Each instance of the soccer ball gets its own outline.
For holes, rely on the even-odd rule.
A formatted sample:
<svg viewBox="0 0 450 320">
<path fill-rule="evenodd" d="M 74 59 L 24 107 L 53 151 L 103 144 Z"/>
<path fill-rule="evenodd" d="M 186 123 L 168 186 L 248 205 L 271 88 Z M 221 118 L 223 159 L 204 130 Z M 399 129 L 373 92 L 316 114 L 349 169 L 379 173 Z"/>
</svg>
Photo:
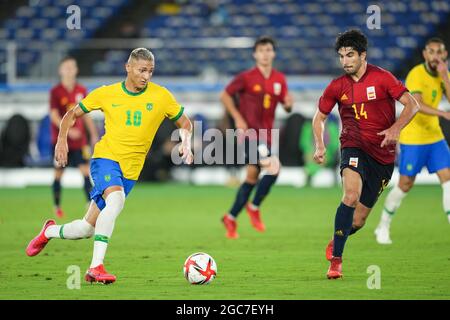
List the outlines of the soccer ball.
<svg viewBox="0 0 450 320">
<path fill-rule="evenodd" d="M 200 253 L 195 253 L 189 256 L 186 260 L 183 267 L 183 272 L 186 279 L 189 283 L 194 284 L 208 284 L 213 281 L 216 276 L 217 272 L 217 266 L 213 258 L 209 255 L 205 253 L 199 252 Z"/>
</svg>

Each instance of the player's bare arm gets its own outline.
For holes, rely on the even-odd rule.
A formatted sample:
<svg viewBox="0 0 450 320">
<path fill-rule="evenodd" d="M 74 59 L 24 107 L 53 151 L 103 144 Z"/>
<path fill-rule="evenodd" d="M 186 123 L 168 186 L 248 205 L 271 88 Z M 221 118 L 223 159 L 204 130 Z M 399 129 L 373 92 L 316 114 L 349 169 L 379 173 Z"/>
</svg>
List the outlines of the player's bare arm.
<svg viewBox="0 0 450 320">
<path fill-rule="evenodd" d="M 238 110 L 234 102 L 232 97 L 225 91 L 223 91 L 221 95 L 220 99 L 225 108 L 227 112 L 231 115 L 235 122 L 236 129 L 241 129 L 245 130 L 249 128 L 248 127 L 246 122 Z"/>
<path fill-rule="evenodd" d="M 389 128 L 377 134 L 382 136 L 383 134 L 384 138 L 380 146 L 382 148 L 385 146 L 397 143 L 399 138 L 400 132 L 412 119 L 419 110 L 420 106 L 416 100 L 409 92 L 405 92 L 398 100 L 404 107 L 399 117 L 395 123 Z"/>
<path fill-rule="evenodd" d="M 176 121 L 175 120 L 175 124 L 179 129 L 179 133 L 182 141 L 179 148 L 179 152 L 181 156 L 183 161 L 187 164 L 191 164 L 193 160 L 193 156 L 191 148 L 192 124 L 189 118 L 184 114 Z"/>
<path fill-rule="evenodd" d="M 413 96 L 416 100 L 418 103 L 420 107 L 419 112 L 424 114 L 437 116 L 450 120 L 450 113 L 449 111 L 445 111 L 433 108 L 423 102 L 422 95 L 423 94 L 418 93 L 414 93 Z"/>
<path fill-rule="evenodd" d="M 284 101 L 283 102 L 283 108 L 289 113 L 291 112 L 293 107 L 294 101 L 292 95 L 288 92 L 285 97 Z"/>
<path fill-rule="evenodd" d="M 84 115 L 86 113 L 80 108 L 78 104 L 77 106 L 67 112 L 62 119 L 60 124 L 60 128 L 57 141 L 55 148 L 55 160 L 60 167 L 66 167 L 67 163 L 68 150 L 67 137 L 69 130 L 74 124 L 76 119 Z"/>
<path fill-rule="evenodd" d="M 324 142 L 323 136 L 325 123 L 327 118 L 327 115 L 318 110 L 317 110 L 313 118 L 312 123 L 314 137 L 315 145 L 314 161 L 319 164 L 324 163 L 325 159 L 326 148 Z"/>
</svg>

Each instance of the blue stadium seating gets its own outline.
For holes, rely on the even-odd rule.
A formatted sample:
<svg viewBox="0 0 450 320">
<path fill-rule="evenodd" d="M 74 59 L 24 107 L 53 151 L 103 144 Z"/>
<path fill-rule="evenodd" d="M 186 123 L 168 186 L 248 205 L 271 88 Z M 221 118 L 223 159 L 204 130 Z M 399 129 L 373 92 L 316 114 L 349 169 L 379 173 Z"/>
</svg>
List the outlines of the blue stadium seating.
<svg viewBox="0 0 450 320">
<path fill-rule="evenodd" d="M 367 30 L 366 25 L 367 16 L 366 9 L 373 1 L 364 0 L 221 0 L 219 6 L 213 9 L 208 7 L 206 0 L 180 1 L 180 11 L 176 14 L 156 14 L 149 19 L 140 31 L 141 38 L 159 38 L 168 43 L 178 40 L 185 40 L 189 43 L 210 38 L 239 37 L 255 38 L 264 34 L 273 36 L 278 43 L 276 67 L 289 74 L 327 74 L 339 72 L 336 56 L 333 50 L 334 40 L 337 34 L 351 27 L 360 27 L 369 37 L 370 49 L 369 54 L 370 62 L 393 70 L 412 55 L 417 47 L 436 31 L 436 27 L 448 19 L 450 12 L 450 3 L 445 0 L 419 0 L 385 1 L 381 7 L 381 30 Z M 0 39 L 16 39 L 23 43 L 38 40 L 48 43 L 63 40 L 74 48 L 84 39 L 92 37 L 96 30 L 104 25 L 106 19 L 116 14 L 121 7 L 132 4 L 129 0 L 81 0 L 77 2 L 83 9 L 83 30 L 67 32 L 65 8 L 72 4 L 72 0 L 40 0 L 37 6 L 19 7 L 14 18 L 8 19 L 0 29 Z M 192 45 L 184 48 L 176 49 L 170 47 L 152 48 L 158 62 L 156 72 L 160 75 L 176 76 L 183 75 L 198 75 L 208 66 L 216 69 L 223 74 L 232 74 L 252 66 L 251 48 L 237 48 L 227 47 L 203 48 Z M 125 61 L 129 50 L 113 50 L 105 54 L 104 59 L 93 64 L 92 73 L 96 75 L 122 75 L 123 71 L 115 66 Z M 30 49 L 18 55 L 18 71 L 23 74 L 40 57 L 39 50 Z M 5 58 L 0 49 L 0 66 Z"/>
</svg>

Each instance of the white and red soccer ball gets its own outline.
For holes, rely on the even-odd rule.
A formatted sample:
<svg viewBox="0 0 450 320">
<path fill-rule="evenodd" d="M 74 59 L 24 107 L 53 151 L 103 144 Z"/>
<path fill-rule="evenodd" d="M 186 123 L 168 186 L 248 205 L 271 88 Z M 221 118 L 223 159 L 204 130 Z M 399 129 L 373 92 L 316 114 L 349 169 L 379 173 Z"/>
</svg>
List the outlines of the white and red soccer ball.
<svg viewBox="0 0 450 320">
<path fill-rule="evenodd" d="M 213 258 L 209 255 L 200 251 L 199 253 L 195 253 L 189 256 L 186 260 L 183 267 L 183 272 L 186 279 L 189 283 L 194 284 L 208 284 L 213 281 L 216 276 L 217 272 L 217 266 Z"/>
</svg>

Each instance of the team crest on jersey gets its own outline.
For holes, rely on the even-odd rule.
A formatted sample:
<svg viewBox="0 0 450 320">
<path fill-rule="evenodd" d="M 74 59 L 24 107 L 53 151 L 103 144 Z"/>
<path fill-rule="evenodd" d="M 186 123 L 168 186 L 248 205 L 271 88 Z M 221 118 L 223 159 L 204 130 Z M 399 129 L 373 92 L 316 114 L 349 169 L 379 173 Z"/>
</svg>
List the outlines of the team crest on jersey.
<svg viewBox="0 0 450 320">
<path fill-rule="evenodd" d="M 367 98 L 368 100 L 372 100 L 376 99 L 376 96 L 375 87 L 373 86 L 369 87 L 367 87 Z"/>
<path fill-rule="evenodd" d="M 146 108 L 149 112 L 150 111 L 153 109 L 153 103 L 147 103 Z"/>
<path fill-rule="evenodd" d="M 261 92 L 262 89 L 260 85 L 259 84 L 255 84 L 253 87 L 253 91 L 256 92 Z"/>
<path fill-rule="evenodd" d="M 358 166 L 358 161 L 359 161 L 358 157 L 350 157 L 349 161 L 349 165 L 354 167 L 357 168 Z"/>
<path fill-rule="evenodd" d="M 274 92 L 275 95 L 279 95 L 281 92 L 281 83 L 275 82 L 273 86 Z"/>
</svg>

